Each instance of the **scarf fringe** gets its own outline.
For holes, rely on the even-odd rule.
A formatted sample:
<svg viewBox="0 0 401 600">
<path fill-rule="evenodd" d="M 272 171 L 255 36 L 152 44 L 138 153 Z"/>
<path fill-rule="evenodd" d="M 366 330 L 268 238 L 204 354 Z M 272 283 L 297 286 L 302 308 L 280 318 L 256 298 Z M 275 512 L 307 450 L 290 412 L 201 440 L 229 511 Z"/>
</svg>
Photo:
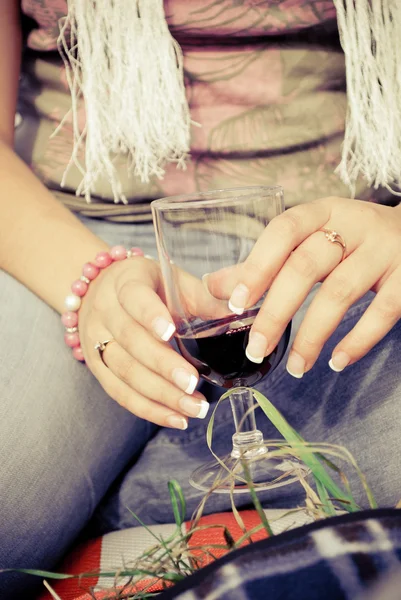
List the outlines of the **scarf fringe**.
<svg viewBox="0 0 401 600">
<path fill-rule="evenodd" d="M 83 178 L 76 192 L 89 202 L 98 178 L 102 176 L 109 180 L 115 201 L 127 202 L 122 190 L 117 171 L 113 163 L 116 156 L 121 153 L 127 154 L 127 166 L 130 173 L 147 183 L 152 176 L 163 177 L 165 164 L 173 161 L 183 168 L 190 151 L 190 116 L 185 94 L 182 51 L 171 35 L 164 16 L 163 0 L 68 0 L 68 16 L 61 23 L 58 45 L 65 64 L 72 100 L 72 117 L 74 144 L 72 155 L 62 181 L 64 186 L 69 169 L 75 164 Z M 78 116 L 79 100 L 84 97 L 87 124 L 82 129 Z M 85 150 L 84 165 L 78 157 L 83 146 Z"/>
<path fill-rule="evenodd" d="M 73 151 L 62 181 L 62 187 L 73 164 L 83 176 L 76 192 L 89 202 L 99 177 L 106 178 L 110 183 L 115 202 L 127 202 L 113 161 L 120 153 L 126 154 L 128 172 L 146 182 L 153 176 L 164 177 L 166 163 L 173 162 L 184 168 L 190 149 L 190 116 L 185 94 L 182 52 L 177 42 L 172 38 L 165 19 L 162 0 L 92 0 L 68 0 L 68 15 L 61 23 L 59 49 L 65 63 L 67 79 L 72 96 Z M 383 186 L 398 196 L 401 182 L 401 0 L 334 0 L 341 40 L 346 62 L 348 108 L 341 162 L 335 171 L 354 194 L 357 178 L 362 175 L 371 187 Z M 86 124 L 81 126 L 78 113 L 83 97 L 85 105 Z M 84 160 L 79 158 L 83 147 L 86 151 Z"/>
<path fill-rule="evenodd" d="M 334 0 L 336 9 L 341 42 L 345 55 L 346 64 L 348 111 L 341 163 L 336 170 L 345 184 L 349 186 L 354 194 L 356 181 L 361 174 L 370 186 L 376 189 L 381 185 L 398 196 L 401 179 L 401 0 Z"/>
</svg>

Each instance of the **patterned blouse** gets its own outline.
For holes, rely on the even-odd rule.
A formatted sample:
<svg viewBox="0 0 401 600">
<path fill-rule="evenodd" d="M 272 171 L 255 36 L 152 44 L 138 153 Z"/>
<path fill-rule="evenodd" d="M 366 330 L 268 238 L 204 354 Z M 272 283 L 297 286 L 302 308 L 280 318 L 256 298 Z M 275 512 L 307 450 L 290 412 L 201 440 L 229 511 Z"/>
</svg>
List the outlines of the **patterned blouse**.
<svg viewBox="0 0 401 600">
<path fill-rule="evenodd" d="M 17 129 L 17 149 L 42 180 L 71 208 L 107 218 L 134 220 L 149 220 L 149 200 L 167 195 L 209 189 L 257 184 L 280 184 L 284 186 L 287 206 L 330 195 L 349 196 L 349 191 L 334 172 L 340 161 L 346 106 L 344 57 L 338 39 L 335 9 L 332 0 L 165 0 L 165 11 L 171 32 L 180 44 L 184 53 L 186 89 L 193 120 L 202 125 L 192 130 L 191 160 L 185 172 L 170 164 L 163 180 L 153 179 L 148 185 L 127 176 L 124 157 L 120 156 L 121 176 L 131 206 L 110 205 L 110 188 L 106 180 L 99 183 L 100 193 L 89 206 L 73 193 L 81 178 L 77 170 L 70 170 L 66 188 L 61 193 L 59 185 L 72 150 L 72 127 L 68 119 L 57 135 L 50 137 L 71 104 L 63 65 L 57 51 L 58 21 L 67 13 L 67 0 L 21 0 L 26 43 L 21 80 L 20 104 L 21 124 Z M 361 180 L 357 188 L 358 198 L 374 199 L 374 195 Z"/>
</svg>

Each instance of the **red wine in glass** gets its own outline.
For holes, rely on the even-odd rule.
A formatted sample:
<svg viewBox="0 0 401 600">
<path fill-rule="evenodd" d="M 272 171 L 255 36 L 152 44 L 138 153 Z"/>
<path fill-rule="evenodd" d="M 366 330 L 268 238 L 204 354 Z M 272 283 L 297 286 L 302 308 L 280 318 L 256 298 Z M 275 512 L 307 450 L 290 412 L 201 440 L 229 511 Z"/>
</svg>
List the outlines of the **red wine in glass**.
<svg viewBox="0 0 401 600">
<path fill-rule="evenodd" d="M 286 330 L 276 348 L 259 364 L 252 362 L 246 357 L 245 350 L 247 346 L 250 330 L 258 310 L 254 309 L 246 312 L 242 316 L 234 315 L 214 321 L 196 321 L 177 328 L 176 340 L 180 351 L 185 359 L 193 365 L 204 378 L 212 383 L 228 388 L 239 386 L 245 386 L 252 387 L 279 364 L 287 348 L 290 336 L 291 324 L 287 326 Z"/>
<path fill-rule="evenodd" d="M 249 476 L 258 490 L 269 489 L 298 481 L 300 467 L 292 453 L 280 453 L 276 455 L 270 451 L 261 431 L 256 427 L 254 392 L 253 388 L 265 377 L 269 377 L 285 355 L 290 333 L 289 325 L 276 348 L 259 364 L 249 361 L 246 356 L 249 333 L 259 308 L 255 305 L 241 316 L 230 314 L 226 299 L 211 293 L 203 280 L 203 275 L 238 266 L 244 262 L 270 222 L 284 211 L 283 189 L 279 186 L 267 187 L 250 187 L 227 190 L 215 190 L 155 200 L 152 204 L 153 215 L 166 303 L 177 327 L 176 342 L 183 357 L 194 366 L 202 377 L 212 383 L 229 389 L 228 396 L 233 415 L 234 427 L 231 452 L 223 459 L 219 458 L 198 467 L 188 480 L 196 489 L 221 493 L 249 493 L 247 482 Z"/>
</svg>

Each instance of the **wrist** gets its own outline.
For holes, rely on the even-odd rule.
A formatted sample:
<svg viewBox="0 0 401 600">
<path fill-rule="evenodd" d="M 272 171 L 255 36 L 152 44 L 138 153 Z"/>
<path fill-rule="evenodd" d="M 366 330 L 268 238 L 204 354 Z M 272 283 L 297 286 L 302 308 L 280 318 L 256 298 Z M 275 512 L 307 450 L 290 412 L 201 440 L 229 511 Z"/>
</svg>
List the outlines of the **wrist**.
<svg viewBox="0 0 401 600">
<path fill-rule="evenodd" d="M 97 253 L 93 261 L 85 263 L 82 268 L 82 273 L 79 279 L 74 280 L 71 286 L 71 293 L 66 296 L 64 303 L 65 312 L 62 313 L 61 320 L 65 328 L 64 341 L 72 350 L 73 355 L 76 360 L 83 362 L 84 358 L 80 342 L 78 323 L 78 313 L 84 297 L 88 291 L 90 283 L 97 278 L 101 271 L 105 269 L 115 262 L 118 262 L 132 257 L 145 255 L 140 248 L 131 248 L 129 251 L 122 246 L 113 246 L 109 252 L 104 251 Z"/>
</svg>

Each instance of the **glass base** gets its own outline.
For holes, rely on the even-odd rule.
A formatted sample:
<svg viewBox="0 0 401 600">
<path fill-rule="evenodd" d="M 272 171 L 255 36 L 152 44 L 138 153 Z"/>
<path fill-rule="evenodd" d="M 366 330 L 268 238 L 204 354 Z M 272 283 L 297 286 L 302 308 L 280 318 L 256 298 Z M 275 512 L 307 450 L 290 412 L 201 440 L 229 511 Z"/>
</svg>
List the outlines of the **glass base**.
<svg viewBox="0 0 401 600">
<path fill-rule="evenodd" d="M 311 471 L 292 455 L 282 455 L 278 457 L 270 457 L 268 453 L 251 459 L 241 459 L 235 458 L 230 455 L 221 460 L 231 473 L 216 460 L 205 464 L 194 471 L 189 480 L 190 484 L 195 488 L 204 492 L 225 493 L 250 493 L 247 481 L 251 480 L 256 492 L 277 488 L 299 482 L 300 476 L 306 478 Z"/>
</svg>

